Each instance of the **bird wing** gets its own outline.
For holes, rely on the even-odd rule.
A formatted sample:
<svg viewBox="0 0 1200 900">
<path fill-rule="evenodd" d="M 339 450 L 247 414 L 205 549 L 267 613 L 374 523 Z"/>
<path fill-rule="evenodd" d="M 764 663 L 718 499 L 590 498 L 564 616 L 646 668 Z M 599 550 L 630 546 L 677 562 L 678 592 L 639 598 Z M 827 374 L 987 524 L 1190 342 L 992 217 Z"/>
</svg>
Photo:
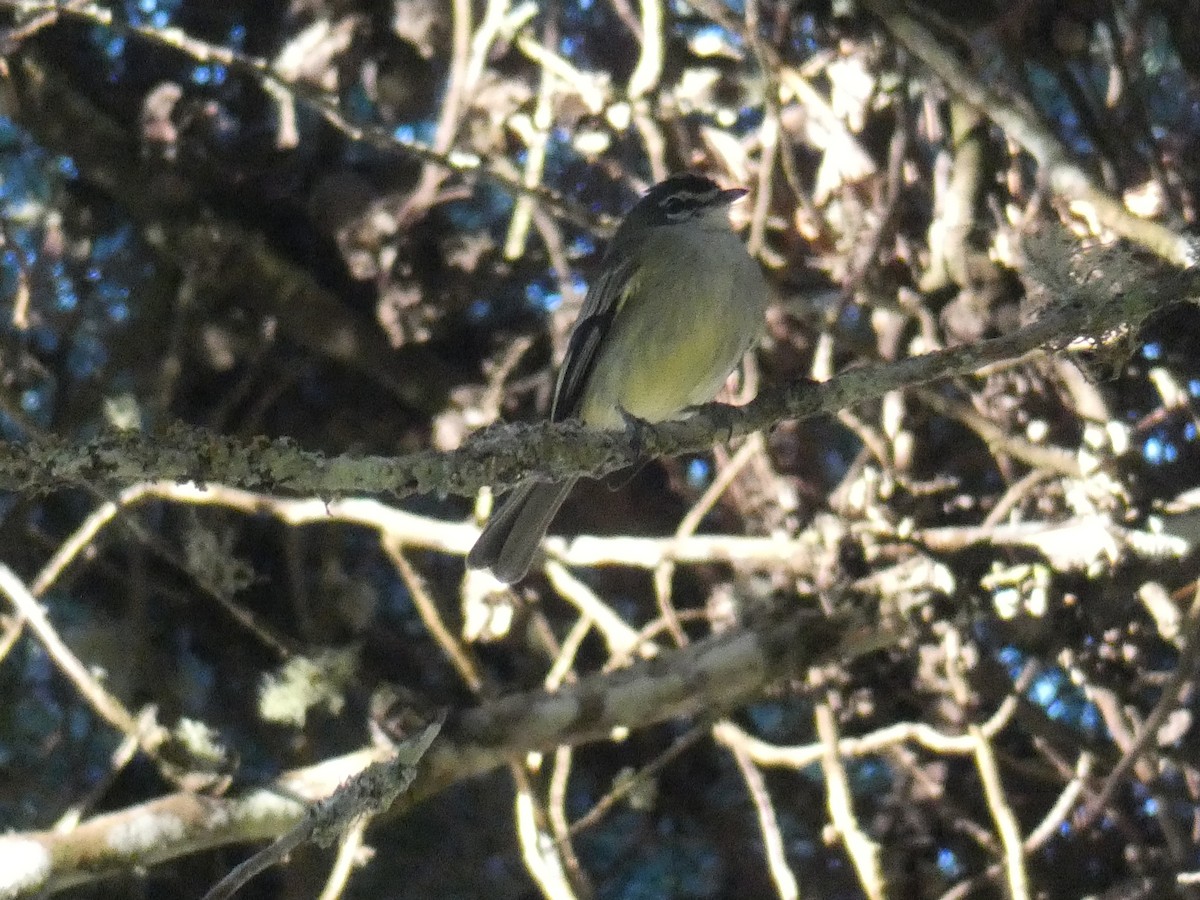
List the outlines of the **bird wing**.
<svg viewBox="0 0 1200 900">
<path fill-rule="evenodd" d="M 606 266 L 589 290 L 569 341 L 567 352 L 560 371 L 550 419 L 556 423 L 577 415 L 589 377 L 595 366 L 599 352 L 617 314 L 636 284 L 634 273 L 637 268 L 635 259 L 631 258 L 610 267 Z"/>
</svg>

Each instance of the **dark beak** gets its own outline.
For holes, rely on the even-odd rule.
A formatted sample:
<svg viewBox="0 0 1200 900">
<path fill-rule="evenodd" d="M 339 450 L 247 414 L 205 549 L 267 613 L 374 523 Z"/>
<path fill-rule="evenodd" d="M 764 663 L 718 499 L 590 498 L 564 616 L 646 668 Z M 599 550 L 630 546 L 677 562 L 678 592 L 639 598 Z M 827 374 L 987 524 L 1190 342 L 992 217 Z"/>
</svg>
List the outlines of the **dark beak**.
<svg viewBox="0 0 1200 900">
<path fill-rule="evenodd" d="M 748 194 L 748 190 L 743 188 L 733 188 L 724 190 L 719 193 L 717 198 L 720 203 L 728 205 L 740 199 Z"/>
</svg>

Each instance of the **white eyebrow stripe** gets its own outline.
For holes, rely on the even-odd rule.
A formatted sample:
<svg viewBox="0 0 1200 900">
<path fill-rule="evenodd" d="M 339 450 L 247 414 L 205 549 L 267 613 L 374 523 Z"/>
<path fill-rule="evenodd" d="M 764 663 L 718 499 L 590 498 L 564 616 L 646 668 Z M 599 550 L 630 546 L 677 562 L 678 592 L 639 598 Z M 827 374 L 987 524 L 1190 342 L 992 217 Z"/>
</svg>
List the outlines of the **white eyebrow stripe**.
<svg viewBox="0 0 1200 900">
<path fill-rule="evenodd" d="M 664 205 L 672 200 L 704 202 L 713 198 L 720 192 L 716 190 L 711 189 L 701 192 L 684 189 L 676 192 L 670 195 L 659 202 L 660 205 Z"/>
</svg>

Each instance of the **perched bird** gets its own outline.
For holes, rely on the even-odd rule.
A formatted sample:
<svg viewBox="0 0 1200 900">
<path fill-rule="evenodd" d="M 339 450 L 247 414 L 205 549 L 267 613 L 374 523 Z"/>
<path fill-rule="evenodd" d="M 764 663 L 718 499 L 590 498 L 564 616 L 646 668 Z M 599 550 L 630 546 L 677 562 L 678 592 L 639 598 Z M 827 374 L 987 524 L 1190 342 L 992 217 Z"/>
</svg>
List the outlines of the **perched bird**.
<svg viewBox="0 0 1200 900">
<path fill-rule="evenodd" d="M 626 215 L 612 240 L 573 329 L 558 378 L 551 414 L 552 422 L 577 419 L 592 428 L 623 430 L 629 417 L 654 422 L 671 419 L 688 407 L 711 401 L 760 332 L 768 297 L 762 273 L 729 223 L 728 205 L 746 194 L 745 189 L 722 189 L 708 177 L 679 173 L 652 187 Z M 577 479 L 558 482 L 524 481 L 501 502 L 466 559 L 470 568 L 490 568 L 497 579 L 510 584 L 525 576 L 546 529 Z"/>
</svg>

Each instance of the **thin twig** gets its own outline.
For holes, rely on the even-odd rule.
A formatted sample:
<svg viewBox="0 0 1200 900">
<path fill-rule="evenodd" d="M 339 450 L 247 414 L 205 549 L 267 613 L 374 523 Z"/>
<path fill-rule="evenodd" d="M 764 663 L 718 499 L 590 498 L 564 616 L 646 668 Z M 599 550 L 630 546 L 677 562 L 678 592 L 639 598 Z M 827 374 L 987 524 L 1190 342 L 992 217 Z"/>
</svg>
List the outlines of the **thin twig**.
<svg viewBox="0 0 1200 900">
<path fill-rule="evenodd" d="M 735 742 L 729 746 L 735 761 L 746 785 L 756 812 L 767 858 L 768 868 L 781 900 L 798 900 L 800 895 L 798 881 L 787 860 L 782 836 L 772 800 L 764 779 L 750 755 L 740 743 Z"/>
<path fill-rule="evenodd" d="M 135 716 L 97 681 L 61 638 L 28 588 L 6 565 L 0 564 L 0 590 L 29 625 L 48 654 L 62 673 L 68 678 L 97 715 L 125 735 L 132 738 L 150 756 L 156 758 L 159 749 L 168 737 L 166 730 L 157 724 L 149 727 Z"/>
<path fill-rule="evenodd" d="M 641 52 L 627 85 L 627 96 L 632 101 L 636 101 L 656 88 L 662 73 L 664 48 L 664 0 L 640 0 L 641 17 L 640 22 L 640 30 Z"/>
<path fill-rule="evenodd" d="M 727 465 L 723 466 L 705 490 L 684 516 L 675 532 L 675 541 L 681 542 L 694 533 L 703 519 L 754 456 L 763 449 L 761 435 L 750 435 Z M 672 583 L 676 566 L 669 552 L 654 570 L 653 579 L 656 599 L 660 614 L 678 647 L 687 643 L 687 639 L 672 601 Z"/>
<path fill-rule="evenodd" d="M 560 845 L 543 830 L 539 822 L 540 815 L 528 777 L 515 765 L 517 780 L 515 802 L 515 813 L 517 837 L 525 867 L 545 898 L 549 900 L 578 900 L 570 884 L 560 852 Z"/>
<path fill-rule="evenodd" d="M 855 814 L 847 776 L 839 754 L 839 739 L 836 722 L 830 701 L 816 704 L 814 711 L 815 726 L 823 750 L 821 761 L 827 792 L 827 802 L 832 823 L 841 837 L 858 877 L 869 900 L 883 900 L 885 883 L 879 860 L 880 847 L 860 827 Z"/>
<path fill-rule="evenodd" d="M 339 842 L 335 860 L 318 900 L 338 900 L 344 893 L 358 855 L 363 846 L 363 838 L 366 824 L 364 820 L 351 825 Z"/>
<path fill-rule="evenodd" d="M 881 20 L 892 34 L 939 77 L 951 90 L 1002 128 L 1006 134 L 1037 160 L 1046 173 L 1051 188 L 1062 197 L 1093 216 L 1109 229 L 1157 254 L 1163 259 L 1182 267 L 1194 266 L 1197 260 L 1196 250 L 1190 242 L 1159 223 L 1132 215 L 1118 199 L 1112 197 L 1094 183 L 1090 174 L 1074 161 L 1065 146 L 1021 98 L 1006 97 L 972 73 L 954 52 L 925 29 L 899 5 L 886 0 L 864 0 L 864 5 Z"/>
<path fill-rule="evenodd" d="M 408 561 L 401 548 L 395 541 L 385 538 L 382 542 L 383 548 L 396 567 L 409 592 L 426 628 L 469 689 L 476 694 L 480 694 L 484 686 L 484 681 L 475 662 L 467 651 L 445 625 L 436 603 L 429 594 L 422 579 Z"/>
<path fill-rule="evenodd" d="M 995 822 L 1004 852 L 1004 864 L 1011 900 L 1028 900 L 1030 895 L 1027 874 L 1024 861 L 1024 845 L 1020 835 L 1019 825 L 1006 797 L 989 740 L 977 726 L 971 725 L 969 729 L 970 736 L 976 743 L 975 758 L 988 807 Z"/>
<path fill-rule="evenodd" d="M 617 783 L 585 814 L 570 825 L 569 836 L 575 836 L 599 822 L 617 803 L 651 781 L 670 764 L 710 732 L 706 725 L 695 725 L 673 742 L 669 747 L 640 769 L 631 777 Z"/>
<path fill-rule="evenodd" d="M 1160 728 L 1179 702 L 1181 691 L 1194 676 L 1200 663 L 1200 588 L 1198 588 L 1186 618 L 1184 643 L 1175 668 L 1162 690 L 1162 695 L 1133 738 L 1123 749 L 1121 760 L 1108 775 L 1100 792 L 1076 818 L 1075 827 L 1082 829 L 1089 827 L 1103 812 L 1129 772 L 1140 759 L 1155 738 Z"/>
</svg>

